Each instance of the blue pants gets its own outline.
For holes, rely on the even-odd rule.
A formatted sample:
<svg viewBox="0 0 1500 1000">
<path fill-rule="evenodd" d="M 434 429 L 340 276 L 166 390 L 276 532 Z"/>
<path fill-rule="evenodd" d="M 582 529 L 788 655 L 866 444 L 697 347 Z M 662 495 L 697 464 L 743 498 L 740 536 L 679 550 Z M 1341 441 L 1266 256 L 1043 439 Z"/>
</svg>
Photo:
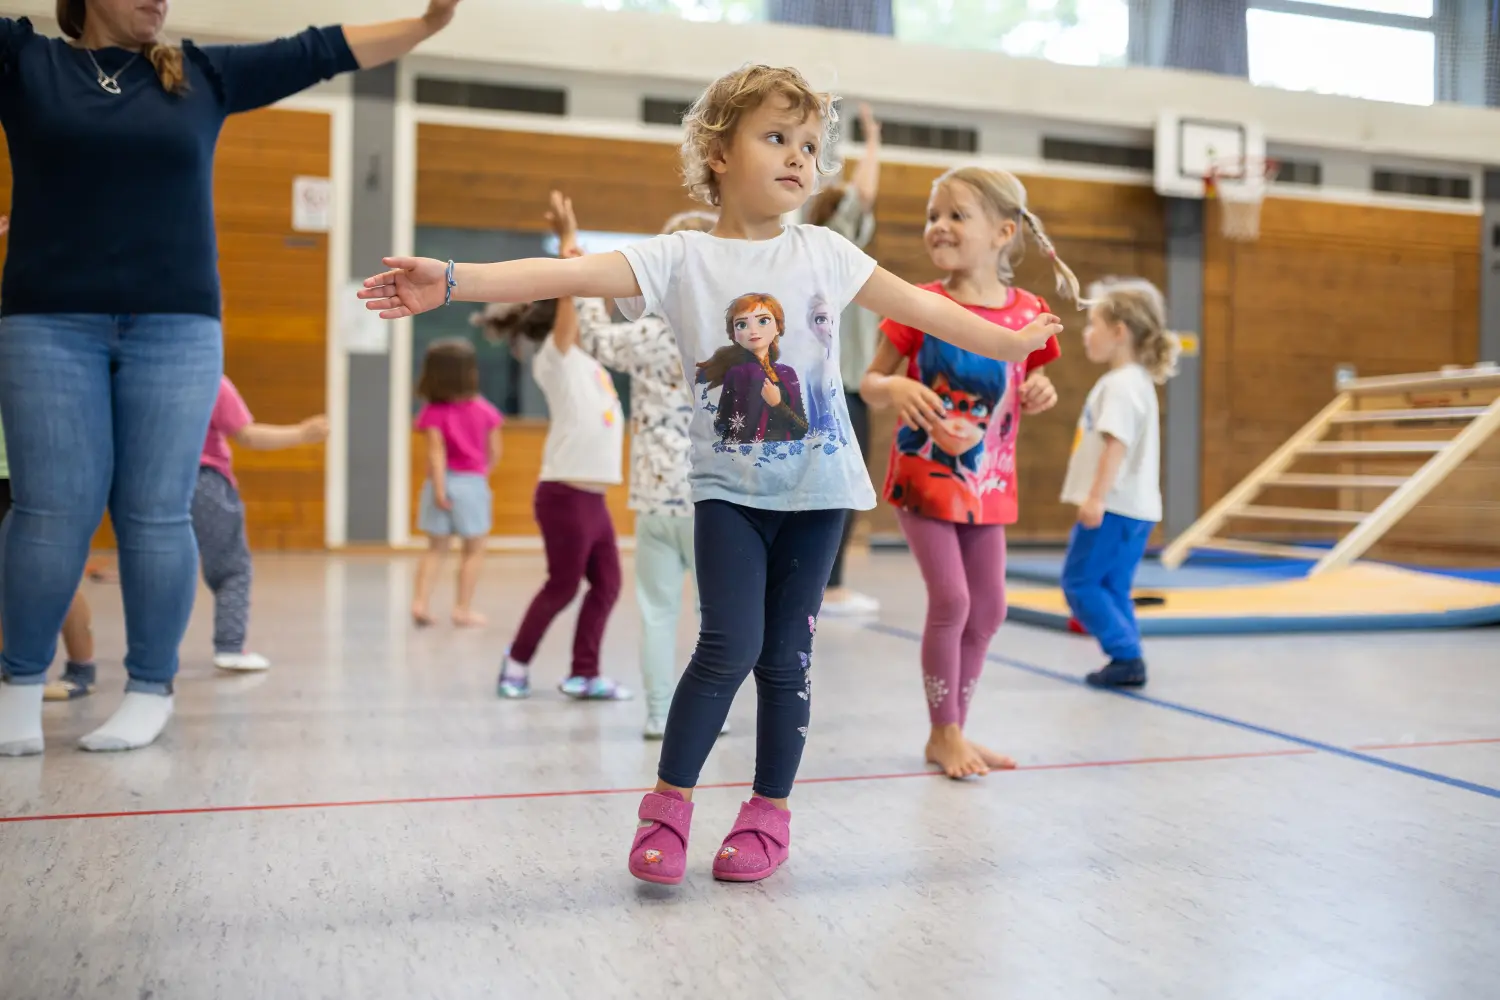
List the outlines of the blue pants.
<svg viewBox="0 0 1500 1000">
<path fill-rule="evenodd" d="M 81 579 L 92 540 L 107 505 L 118 542 L 120 576 L 127 635 L 128 690 L 168 694 L 178 666 L 178 650 L 194 603 L 198 558 L 190 516 L 200 457 L 222 372 L 222 333 L 219 321 L 202 315 L 15 315 L 0 320 L 0 417 L 5 425 L 14 507 L 0 530 L 0 622 L 5 637 L 0 670 L 12 684 L 41 684 L 54 655 L 59 631 Z"/>
<path fill-rule="evenodd" d="M 1136 660 L 1142 658 L 1140 637 L 1131 594 L 1133 580 L 1154 524 L 1106 512 L 1100 528 L 1090 530 L 1077 523 L 1073 528 L 1062 576 L 1062 587 L 1073 616 L 1097 639 L 1106 654 L 1113 660 Z"/>
<path fill-rule="evenodd" d="M 722 501 L 704 501 L 695 505 L 694 544 L 702 619 L 698 645 L 677 687 L 670 707 L 658 772 L 661 780 L 676 787 L 693 788 L 727 717 L 734 697 L 746 677 L 754 670 L 758 696 L 757 747 L 754 792 L 772 799 L 788 798 L 802 757 L 810 714 L 810 666 L 815 621 L 844 526 L 845 510 L 775 511 L 756 509 Z"/>
</svg>

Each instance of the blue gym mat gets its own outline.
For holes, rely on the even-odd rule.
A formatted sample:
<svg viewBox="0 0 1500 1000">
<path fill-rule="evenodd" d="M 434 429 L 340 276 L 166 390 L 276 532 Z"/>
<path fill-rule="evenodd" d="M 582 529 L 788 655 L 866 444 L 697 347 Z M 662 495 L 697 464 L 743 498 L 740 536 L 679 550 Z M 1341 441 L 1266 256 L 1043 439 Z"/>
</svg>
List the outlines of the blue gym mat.
<svg viewBox="0 0 1500 1000">
<path fill-rule="evenodd" d="M 1139 568 L 1135 583 L 1137 591 L 1167 588 L 1188 589 L 1240 586 L 1305 576 L 1314 563 L 1308 560 L 1272 559 L 1239 554 L 1211 553 L 1196 553 L 1178 570 L 1169 570 L 1160 565 L 1156 554 L 1149 555 Z M 1007 578 L 1027 582 L 1056 585 L 1060 582 L 1065 552 L 1061 550 L 1012 549 L 1007 556 Z M 1500 583 L 1500 568 L 1434 568 L 1405 565 L 1401 567 L 1427 573 L 1477 581 Z"/>
</svg>

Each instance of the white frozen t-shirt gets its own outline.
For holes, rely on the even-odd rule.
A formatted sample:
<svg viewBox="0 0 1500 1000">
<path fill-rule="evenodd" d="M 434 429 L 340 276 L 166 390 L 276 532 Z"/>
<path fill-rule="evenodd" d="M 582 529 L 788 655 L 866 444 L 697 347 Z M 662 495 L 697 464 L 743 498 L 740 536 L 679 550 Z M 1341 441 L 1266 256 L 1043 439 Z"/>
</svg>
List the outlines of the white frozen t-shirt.
<svg viewBox="0 0 1500 1000">
<path fill-rule="evenodd" d="M 874 271 L 875 262 L 845 238 L 822 226 L 787 226 L 779 236 L 765 241 L 731 240 L 691 231 L 659 236 L 623 249 L 642 291 L 641 297 L 618 304 L 632 320 L 648 312 L 664 316 L 674 333 L 684 369 L 692 385 L 694 410 L 690 427 L 692 496 L 695 502 L 716 499 L 769 510 L 872 509 L 876 497 L 850 424 L 841 378 L 838 329 L 840 316 Z"/>
<path fill-rule="evenodd" d="M 614 485 L 622 481 L 623 412 L 610 375 L 595 359 L 577 346 L 562 354 L 549 334 L 532 360 L 532 376 L 546 397 L 550 424 L 545 442 L 540 480 Z"/>
<path fill-rule="evenodd" d="M 1064 503 L 1082 505 L 1088 498 L 1108 436 L 1124 442 L 1126 452 L 1114 484 L 1104 502 L 1105 511 L 1125 517 L 1158 523 L 1163 515 L 1160 482 L 1160 432 L 1158 399 L 1154 381 L 1142 366 L 1132 363 L 1104 374 L 1091 391 L 1079 420 L 1061 498 Z"/>
</svg>

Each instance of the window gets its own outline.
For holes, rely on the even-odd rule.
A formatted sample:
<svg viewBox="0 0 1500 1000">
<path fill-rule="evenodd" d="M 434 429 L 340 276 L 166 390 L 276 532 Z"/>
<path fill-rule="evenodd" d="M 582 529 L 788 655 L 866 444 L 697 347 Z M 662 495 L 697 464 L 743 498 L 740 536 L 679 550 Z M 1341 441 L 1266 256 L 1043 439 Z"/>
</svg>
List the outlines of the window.
<svg viewBox="0 0 1500 1000">
<path fill-rule="evenodd" d="M 700 21 L 740 23 L 763 20 L 765 11 L 765 0 L 567 0 L 570 2 L 591 8 L 613 11 L 628 11 L 673 14 L 688 20 Z"/>
<path fill-rule="evenodd" d="M 1252 83 L 1280 88 L 1428 106 L 1435 102 L 1437 50 L 1434 31 L 1254 8 L 1247 12 L 1249 70 Z M 1387 0 L 1383 3 L 1345 1 L 1340 7 L 1432 9 L 1431 0 Z"/>
<path fill-rule="evenodd" d="M 1428 18 L 1434 16 L 1434 0 L 1291 0 L 1295 4 L 1342 8 L 1376 13 Z"/>
<path fill-rule="evenodd" d="M 1125 65 L 1130 16 L 1128 0 L 893 0 L 897 38 L 906 42 L 991 50 L 1014 56 L 1044 58 L 1055 62 L 1079 65 Z"/>
<path fill-rule="evenodd" d="M 840 0 L 821 9 L 837 23 L 866 24 L 872 11 L 889 8 L 895 24 L 895 35 L 901 41 L 959 48 L 975 48 L 1078 65 L 1126 65 L 1131 0 Z M 690 20 L 738 23 L 778 19 L 782 6 L 795 0 L 561 0 L 594 9 L 670 14 Z"/>
</svg>

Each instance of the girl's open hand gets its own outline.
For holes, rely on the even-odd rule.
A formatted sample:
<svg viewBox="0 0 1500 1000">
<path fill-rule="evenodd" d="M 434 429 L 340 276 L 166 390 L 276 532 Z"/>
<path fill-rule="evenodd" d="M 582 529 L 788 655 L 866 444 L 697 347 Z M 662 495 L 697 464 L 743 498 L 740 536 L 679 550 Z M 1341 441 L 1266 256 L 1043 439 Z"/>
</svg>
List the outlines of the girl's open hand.
<svg viewBox="0 0 1500 1000">
<path fill-rule="evenodd" d="M 1026 344 L 1028 351 L 1035 351 L 1044 347 L 1051 338 L 1061 335 L 1065 331 L 1060 318 L 1050 313 L 1042 313 L 1034 319 L 1018 332 Z"/>
<path fill-rule="evenodd" d="M 545 217 L 559 238 L 560 249 L 565 255 L 567 250 L 577 246 L 577 222 L 571 200 L 555 189 L 550 195 L 549 208 Z"/>
<path fill-rule="evenodd" d="M 440 31 L 451 23 L 460 0 L 430 0 L 423 18 L 430 30 L 434 32 Z"/>
<path fill-rule="evenodd" d="M 1043 412 L 1053 407 L 1058 402 L 1058 395 L 1055 387 L 1048 377 L 1038 371 L 1028 376 L 1021 388 L 1021 402 L 1022 412 L 1028 415 Z"/>
<path fill-rule="evenodd" d="M 1090 530 L 1099 528 L 1102 524 L 1105 511 L 1103 501 L 1090 496 L 1078 509 L 1078 523 Z"/>
<path fill-rule="evenodd" d="M 316 444 L 324 441 L 329 437 L 330 427 L 328 418 L 324 415 L 319 415 L 303 421 L 299 426 L 300 435 L 303 442 L 307 444 Z"/>
<path fill-rule="evenodd" d="M 398 319 L 423 313 L 444 304 L 446 297 L 446 263 L 434 259 L 405 257 L 386 257 L 382 261 L 390 270 L 367 279 L 357 297 L 366 301 L 367 310 L 379 311 L 381 319 Z"/>
<path fill-rule="evenodd" d="M 933 430 L 946 416 L 946 409 L 940 397 L 924 384 L 908 377 L 893 377 L 890 382 L 888 392 L 890 404 L 907 425 L 918 428 L 930 434 Z"/>
</svg>

